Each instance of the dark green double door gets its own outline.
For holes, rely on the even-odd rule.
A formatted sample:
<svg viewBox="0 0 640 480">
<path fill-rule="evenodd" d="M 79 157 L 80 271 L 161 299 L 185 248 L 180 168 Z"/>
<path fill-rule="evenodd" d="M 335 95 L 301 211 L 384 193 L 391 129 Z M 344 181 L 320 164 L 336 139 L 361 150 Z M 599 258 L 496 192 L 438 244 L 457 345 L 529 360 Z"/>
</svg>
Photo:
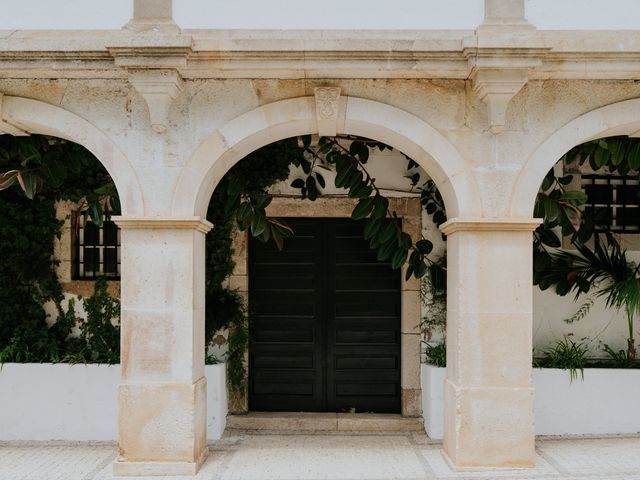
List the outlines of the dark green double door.
<svg viewBox="0 0 640 480">
<path fill-rule="evenodd" d="M 363 237 L 364 223 L 346 219 L 287 219 L 295 232 L 295 237 L 286 239 L 283 251 L 278 251 L 273 242 L 263 243 L 253 240 L 250 245 L 250 291 L 249 408 L 254 411 L 341 411 L 354 408 L 358 411 L 386 413 L 399 413 L 400 407 L 400 272 L 392 269 L 388 262 L 379 262 Z"/>
</svg>

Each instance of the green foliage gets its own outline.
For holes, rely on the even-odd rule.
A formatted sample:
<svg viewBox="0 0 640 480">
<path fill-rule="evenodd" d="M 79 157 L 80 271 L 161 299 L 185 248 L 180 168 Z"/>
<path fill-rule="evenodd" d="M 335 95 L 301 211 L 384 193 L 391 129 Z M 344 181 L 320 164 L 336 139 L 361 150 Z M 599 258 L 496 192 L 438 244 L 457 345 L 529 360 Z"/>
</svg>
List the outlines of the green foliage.
<svg viewBox="0 0 640 480">
<path fill-rule="evenodd" d="M 426 363 L 433 365 L 437 367 L 446 367 L 446 344 L 445 342 L 434 344 L 427 342 L 423 342 L 425 346 L 425 351 Z"/>
<path fill-rule="evenodd" d="M 324 187 L 324 179 L 319 170 L 335 170 L 335 187 L 345 189 L 349 198 L 359 199 L 351 215 L 354 220 L 368 219 L 364 231 L 364 235 L 371 248 L 376 251 L 378 260 L 390 262 L 392 268 L 400 268 L 407 262 L 406 280 L 414 276 L 419 279 L 424 276 L 433 262 L 428 257 L 433 248 L 433 244 L 424 238 L 414 243 L 412 238 L 402 231 L 402 227 L 396 212 L 389 209 L 389 201 L 381 192 L 366 167 L 371 149 L 385 150 L 391 148 L 384 144 L 360 137 L 347 136 L 345 137 L 320 137 L 317 148 L 312 148 L 308 136 L 301 139 L 304 149 L 304 158 L 299 162 L 306 177 L 295 179 L 290 186 L 300 189 L 302 197 L 314 200 L 319 196 L 318 184 Z M 418 182 L 420 178 L 419 173 L 410 176 L 412 182 Z M 436 191 L 435 185 L 432 185 L 433 195 Z M 438 212 L 445 219 L 443 211 Z M 344 146 L 348 141 L 349 147 Z"/>
<path fill-rule="evenodd" d="M 535 366 L 547 368 L 568 369 L 571 381 L 577 379 L 578 371 L 580 371 L 581 377 L 584 378 L 584 368 L 587 362 L 588 347 L 583 342 L 576 342 L 565 336 L 562 340 L 558 340 L 553 348 L 546 350 L 543 358 L 538 360 Z"/>
<path fill-rule="evenodd" d="M 433 262 L 429 269 L 428 274 L 423 277 L 421 281 L 421 300 L 424 307 L 425 314 L 420 325 L 420 330 L 423 337 L 430 341 L 434 334 L 444 337 L 446 333 L 446 255 Z"/>
<path fill-rule="evenodd" d="M 82 213 L 96 224 L 100 224 L 104 216 L 119 212 L 120 206 L 116 190 L 110 176 L 94 155 L 80 145 L 60 139 L 39 135 L 23 137 L 13 137 L 9 135 L 0 135 L 0 191 L 16 185 L 28 199 L 34 199 L 37 192 L 53 200 L 69 200 L 80 204 Z"/>
<path fill-rule="evenodd" d="M 0 266 L 0 362 L 111 361 L 104 357 L 109 348 L 119 348 L 119 335 L 106 337 L 106 330 L 98 328 L 101 317 L 92 314 L 80 338 L 71 336 L 72 329 L 78 323 L 73 300 L 66 310 L 62 307 L 63 296 L 55 271 L 56 263 L 53 258 L 54 239 L 60 235 L 61 222 L 55 219 L 55 200 L 83 201 L 85 191 L 97 188 L 110 178 L 96 158 L 82 147 L 65 141 L 42 136 L 18 137 L 2 135 L 0 139 L 0 169 L 15 173 L 0 177 L 0 189 L 7 188 L 14 184 L 21 187 L 8 189 L 0 195 L 0 251 L 4 252 Z M 57 320 L 49 326 L 43 304 L 48 301 L 53 301 L 58 312 Z"/>
<path fill-rule="evenodd" d="M 100 277 L 95 282 L 93 296 L 84 299 L 84 306 L 87 316 L 86 321 L 80 323 L 81 339 L 85 341 L 90 362 L 114 364 L 120 362 L 120 328 L 119 324 L 120 312 L 120 301 L 110 296 L 107 290 L 107 285 L 105 277 Z"/>
<path fill-rule="evenodd" d="M 233 271 L 232 235 L 234 223 L 242 229 L 249 229 L 264 242 L 271 238 L 282 248 L 283 237 L 289 235 L 290 229 L 276 219 L 267 218 L 265 209 L 271 199 L 266 190 L 275 183 L 288 178 L 290 165 L 299 165 L 304 151 L 299 145 L 296 137 L 273 143 L 250 154 L 232 168 L 222 180 L 214 192 L 208 210 L 207 219 L 215 225 L 206 238 L 206 338 L 208 342 L 219 329 L 229 328 L 227 362 L 228 381 L 234 390 L 239 391 L 245 389 L 246 377 L 244 357 L 248 343 L 247 313 L 239 293 L 226 287 L 224 282 Z"/>
<path fill-rule="evenodd" d="M 629 359 L 626 350 L 617 350 L 612 349 L 609 345 L 605 344 L 602 349 L 608 354 L 609 358 L 608 364 L 614 368 L 640 368 L 640 366 L 636 360 Z"/>
<path fill-rule="evenodd" d="M 594 236 L 593 249 L 576 240 L 573 244 L 577 251 L 560 251 L 550 254 L 550 261 L 545 270 L 541 273 L 543 282 L 556 285 L 556 294 L 565 295 L 570 292 L 574 292 L 576 300 L 581 294 L 592 292 L 596 296 L 605 298 L 608 307 L 624 310 L 627 316 L 628 328 L 628 358 L 633 361 L 636 357 L 634 331 L 634 318 L 640 314 L 640 267 L 627 259 L 626 251 L 622 250 L 612 235 L 608 234 L 606 245 L 602 241 L 599 235 Z"/>
</svg>

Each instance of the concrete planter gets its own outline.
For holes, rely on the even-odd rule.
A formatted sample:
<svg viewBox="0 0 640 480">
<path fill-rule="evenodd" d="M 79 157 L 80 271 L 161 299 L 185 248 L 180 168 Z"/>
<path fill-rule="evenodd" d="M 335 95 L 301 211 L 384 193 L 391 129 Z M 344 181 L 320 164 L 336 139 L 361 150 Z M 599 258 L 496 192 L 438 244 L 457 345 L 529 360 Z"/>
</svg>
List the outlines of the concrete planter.
<svg viewBox="0 0 640 480">
<path fill-rule="evenodd" d="M 3 365 L 0 371 L 0 440 L 23 440 L 42 441 L 46 440 L 101 441 L 114 441 L 117 436 L 117 388 L 120 376 L 120 365 L 84 364 L 73 365 L 65 364 L 7 364 Z M 208 385 L 207 406 L 207 438 L 220 439 L 226 424 L 227 405 L 225 364 L 204 366 Z"/>
<path fill-rule="evenodd" d="M 593 368 L 584 370 L 584 380 L 579 377 L 571 383 L 568 371 L 557 369 L 533 369 L 533 383 L 535 390 L 535 430 L 538 435 L 604 434 L 640 433 L 640 410 L 637 405 L 640 394 L 640 369 L 602 369 Z M 421 367 L 421 378 L 424 427 L 431 438 L 440 439 L 443 435 L 443 394 L 446 369 L 424 364 Z"/>
</svg>

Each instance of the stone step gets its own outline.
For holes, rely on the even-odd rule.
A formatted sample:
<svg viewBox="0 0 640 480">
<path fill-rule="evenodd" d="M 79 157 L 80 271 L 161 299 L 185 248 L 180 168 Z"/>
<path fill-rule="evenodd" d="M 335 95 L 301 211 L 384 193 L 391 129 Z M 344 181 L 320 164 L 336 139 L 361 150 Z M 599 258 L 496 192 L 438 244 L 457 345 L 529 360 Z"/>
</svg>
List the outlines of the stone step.
<svg viewBox="0 0 640 480">
<path fill-rule="evenodd" d="M 233 430 L 256 431 L 293 432 L 384 432 L 424 432 L 423 420 L 419 417 L 406 417 L 396 414 L 339 413 L 287 412 L 252 412 L 247 414 L 230 414 L 227 418 L 227 429 Z"/>
</svg>

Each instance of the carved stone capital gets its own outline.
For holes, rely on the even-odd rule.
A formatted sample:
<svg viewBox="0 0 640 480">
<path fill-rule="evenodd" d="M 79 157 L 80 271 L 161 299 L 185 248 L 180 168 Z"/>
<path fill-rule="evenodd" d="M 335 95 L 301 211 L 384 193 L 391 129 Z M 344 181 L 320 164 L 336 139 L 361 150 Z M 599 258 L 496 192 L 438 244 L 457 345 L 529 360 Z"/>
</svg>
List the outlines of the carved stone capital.
<svg viewBox="0 0 640 480">
<path fill-rule="evenodd" d="M 3 99 L 4 95 L 0 92 L 0 134 L 7 134 L 15 136 L 29 136 L 29 133 L 18 126 L 12 123 L 4 117 L 3 112 Z"/>
<path fill-rule="evenodd" d="M 506 114 L 509 103 L 516 93 L 518 93 L 528 80 L 528 74 L 526 69 L 522 68 L 517 69 L 475 69 L 472 73 L 471 77 L 473 84 L 473 89 L 477 94 L 480 99 L 484 101 L 488 109 L 488 121 L 491 132 L 498 133 L 506 129 Z"/>
<path fill-rule="evenodd" d="M 339 106 L 339 102 L 341 91 L 340 87 L 317 87 L 314 90 L 318 131 L 318 136 L 337 136 L 337 130 Z"/>
<path fill-rule="evenodd" d="M 174 69 L 129 69 L 129 80 L 133 87 L 142 95 L 146 102 L 148 107 L 150 120 L 152 129 L 158 133 L 163 133 L 168 128 L 168 122 L 169 110 L 174 100 L 182 92 L 182 79 L 179 73 Z"/>
</svg>

